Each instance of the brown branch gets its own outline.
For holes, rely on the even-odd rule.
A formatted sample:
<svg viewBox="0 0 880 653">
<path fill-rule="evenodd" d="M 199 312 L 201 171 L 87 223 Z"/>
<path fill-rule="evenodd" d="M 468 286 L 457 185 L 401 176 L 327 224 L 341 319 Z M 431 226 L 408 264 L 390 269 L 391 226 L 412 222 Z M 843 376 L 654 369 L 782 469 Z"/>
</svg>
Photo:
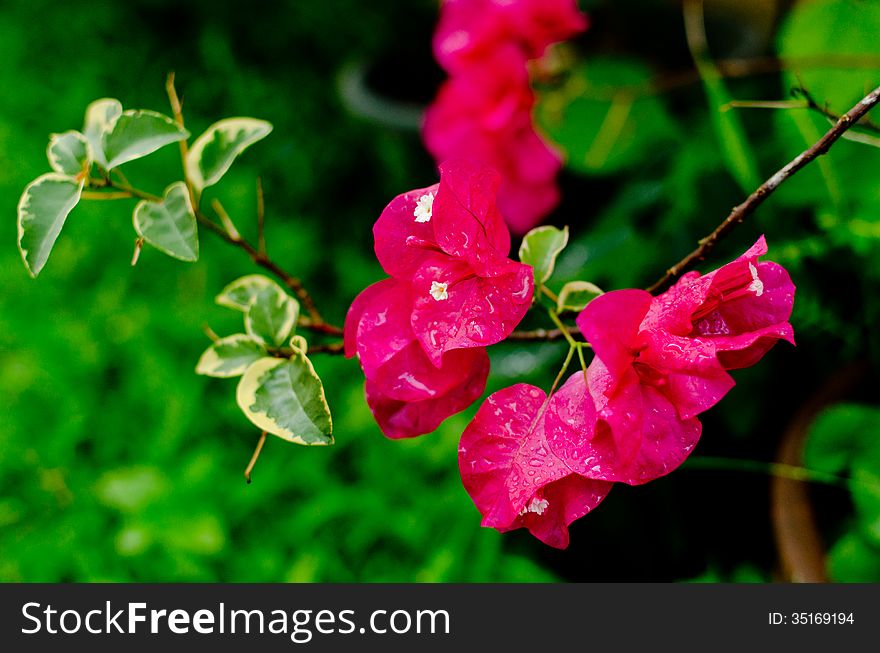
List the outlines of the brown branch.
<svg viewBox="0 0 880 653">
<path fill-rule="evenodd" d="M 837 120 L 834 126 L 818 141 L 769 178 L 742 203 L 734 208 L 724 221 L 711 233 L 699 241 L 699 246 L 677 263 L 668 269 L 663 276 L 646 289 L 650 292 L 655 293 L 663 290 L 682 274 L 704 260 L 722 238 L 752 213 L 786 180 L 815 159 L 827 152 L 831 146 L 875 106 L 880 102 L 880 87 L 878 87 Z"/>
<path fill-rule="evenodd" d="M 792 89 L 792 95 L 801 98 L 806 104 L 806 108 L 815 111 L 833 123 L 835 123 L 840 120 L 840 116 L 830 111 L 827 106 L 819 104 L 805 87 L 802 85 Z M 880 134 L 880 126 L 864 117 L 855 127 L 863 129 L 874 134 Z"/>
</svg>

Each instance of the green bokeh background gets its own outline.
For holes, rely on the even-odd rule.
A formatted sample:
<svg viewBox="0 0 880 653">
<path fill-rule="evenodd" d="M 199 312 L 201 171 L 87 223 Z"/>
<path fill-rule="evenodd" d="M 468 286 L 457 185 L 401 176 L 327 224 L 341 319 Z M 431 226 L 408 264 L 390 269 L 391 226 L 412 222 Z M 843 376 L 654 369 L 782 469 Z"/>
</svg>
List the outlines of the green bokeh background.
<svg viewBox="0 0 880 653">
<path fill-rule="evenodd" d="M 261 175 L 267 196 L 267 236 L 272 257 L 305 280 L 328 319 L 339 325 L 356 293 L 383 275 L 371 252 L 371 224 L 394 194 L 434 182 L 433 164 L 412 125 L 413 108 L 428 104 L 442 77 L 429 52 L 437 8 L 431 0 L 256 3 L 150 0 L 121 3 L 6 0 L 0 7 L 0 210 L 5 218 L 0 258 L 0 581 L 360 581 L 769 580 L 778 577 L 766 475 L 719 469 L 684 469 L 642 488 L 617 487 L 598 511 L 574 525 L 568 551 L 549 550 L 524 532 L 502 535 L 484 528 L 457 475 L 457 439 L 475 408 L 448 420 L 434 435 L 395 443 L 382 437 L 363 400 L 362 376 L 355 360 L 315 356 L 334 417 L 335 447 L 307 449 L 270 438 L 248 486 L 241 475 L 259 435 L 234 404 L 234 382 L 197 377 L 192 370 L 205 345 L 204 323 L 223 335 L 240 329 L 238 316 L 213 304 L 213 296 L 233 278 L 256 271 L 245 256 L 205 233 L 197 265 L 178 263 L 147 247 L 132 269 L 131 202 L 84 203 L 74 210 L 39 281 L 28 279 L 15 246 L 15 207 L 24 185 L 47 170 L 44 151 L 48 133 L 80 128 L 85 105 L 102 96 L 118 97 L 125 107 L 167 111 L 164 76 L 174 69 L 189 128 L 195 135 L 221 117 L 248 115 L 272 121 L 275 132 L 240 158 L 216 191 L 244 233 L 254 237 L 255 177 Z M 794 318 L 799 347 L 778 346 L 758 367 L 736 373 L 738 387 L 707 416 L 698 454 L 771 462 L 784 428 L 809 395 L 854 359 L 876 370 L 880 157 L 870 146 L 841 142 L 825 169 L 808 171 L 723 244 L 710 266 L 725 262 L 766 232 L 773 257 L 788 266 L 799 288 Z M 697 78 L 645 99 L 608 159 L 570 167 L 561 178 L 565 199 L 550 221 L 572 226 L 573 243 L 559 264 L 559 279 L 587 278 L 608 289 L 647 284 L 712 228 L 743 195 L 712 128 L 710 105 Z M 676 3 L 635 0 L 628 2 L 585 2 L 594 25 L 574 46 L 596 84 L 613 89 L 647 77 L 692 69 Z M 824 52 L 827 20 L 783 38 L 792 3 L 777 2 L 766 16 L 756 3 L 707 3 L 709 33 L 715 56 L 757 57 L 779 54 L 779 48 Z M 755 166 L 766 177 L 828 125 L 812 113 L 740 112 Z M 847 537 L 840 580 L 875 580 L 876 532 L 859 540 L 858 516 L 845 489 L 818 487 L 812 492 L 827 543 Z M 549 387 L 565 347 L 553 344 L 527 348 L 495 346 L 490 391 L 522 379 Z M 179 174 L 177 150 L 170 147 L 125 169 L 134 184 L 157 193 Z M 880 73 L 863 68 L 831 84 L 820 70 L 810 89 L 843 112 Z M 777 71 L 732 80 L 727 89 L 736 98 L 785 99 L 793 77 Z M 859 28 L 867 3 L 841 0 L 828 10 L 841 16 L 843 35 Z M 600 131 L 608 105 L 596 100 L 570 120 L 591 134 Z M 563 95 L 564 75 L 543 89 L 542 104 Z M 846 41 L 861 55 L 878 56 L 876 40 Z M 559 136 L 573 151 L 589 135 L 570 133 Z M 849 399 L 874 400 L 864 383 Z"/>
</svg>

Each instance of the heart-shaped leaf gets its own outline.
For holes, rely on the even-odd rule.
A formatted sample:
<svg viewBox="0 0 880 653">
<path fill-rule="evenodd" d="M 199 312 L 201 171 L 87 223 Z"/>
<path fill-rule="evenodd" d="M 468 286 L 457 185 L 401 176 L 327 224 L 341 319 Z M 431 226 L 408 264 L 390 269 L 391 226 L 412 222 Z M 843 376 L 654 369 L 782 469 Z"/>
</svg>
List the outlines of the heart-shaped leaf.
<svg viewBox="0 0 880 653">
<path fill-rule="evenodd" d="M 333 445 L 331 414 L 324 395 L 322 383 L 308 359 L 302 352 L 295 351 L 289 360 L 266 357 L 252 363 L 240 380 L 237 390 L 237 403 L 250 421 L 262 430 L 294 443 L 306 445 Z"/>
<path fill-rule="evenodd" d="M 119 115 L 109 132 L 105 132 L 101 141 L 101 147 L 107 160 L 106 168 L 111 169 L 130 161 L 146 156 L 166 145 L 188 138 L 189 132 L 168 117 L 156 112 L 144 110 L 128 110 Z"/>
<path fill-rule="evenodd" d="M 90 158 L 106 169 L 107 161 L 102 142 L 104 137 L 110 132 L 123 111 L 121 103 L 117 100 L 112 98 L 102 98 L 91 103 L 86 110 L 83 132 L 92 154 Z"/>
<path fill-rule="evenodd" d="M 87 170 L 90 163 L 88 148 L 88 143 L 84 135 L 72 129 L 64 133 L 51 135 L 49 144 L 47 148 L 47 157 L 52 168 L 55 172 L 65 175 L 76 176 Z"/>
<path fill-rule="evenodd" d="M 273 287 L 283 292 L 279 285 L 263 275 L 254 274 L 242 277 L 227 285 L 215 299 L 217 304 L 243 312 L 247 312 L 260 292 L 266 288 Z"/>
<path fill-rule="evenodd" d="M 18 205 L 18 246 L 25 265 L 31 275 L 35 278 L 44 266 L 69 213 L 79 201 L 83 187 L 83 181 L 78 182 L 73 178 L 55 173 L 48 173 L 37 178 L 25 188 Z"/>
<path fill-rule="evenodd" d="M 189 150 L 186 162 L 186 172 L 193 186 L 199 191 L 218 182 L 231 166 L 236 157 L 251 145 L 267 136 L 272 130 L 272 125 L 265 121 L 252 118 L 229 118 L 215 123 L 196 139 Z"/>
<path fill-rule="evenodd" d="M 561 230 L 551 226 L 542 226 L 531 230 L 524 237 L 519 252 L 519 257 L 522 262 L 533 267 L 536 287 L 542 285 L 551 277 L 555 267 L 556 259 L 568 243 L 569 234 L 567 226 Z"/>
<path fill-rule="evenodd" d="M 246 334 L 237 334 L 216 340 L 201 356 L 196 367 L 197 374 L 221 378 L 227 378 L 242 375 L 252 363 L 261 358 L 266 357 L 267 353 L 261 342 Z"/>
<path fill-rule="evenodd" d="M 594 284 L 586 281 L 573 281 L 565 284 L 559 293 L 557 301 L 557 312 L 561 313 L 565 311 L 579 312 L 583 310 L 590 301 L 603 294 L 603 291 Z"/>
<path fill-rule="evenodd" d="M 161 251 L 175 258 L 190 262 L 197 260 L 199 250 L 196 218 L 191 204 L 188 190 L 183 182 L 176 182 L 166 189 L 162 202 L 140 201 L 134 210 L 133 219 L 135 231 L 149 243 Z"/>
<path fill-rule="evenodd" d="M 268 344 L 278 346 L 284 342 L 294 329 L 299 315 L 299 305 L 297 301 L 286 294 L 278 286 L 273 284 L 259 291 L 250 306 L 245 316 L 245 326 L 247 333 Z"/>
</svg>

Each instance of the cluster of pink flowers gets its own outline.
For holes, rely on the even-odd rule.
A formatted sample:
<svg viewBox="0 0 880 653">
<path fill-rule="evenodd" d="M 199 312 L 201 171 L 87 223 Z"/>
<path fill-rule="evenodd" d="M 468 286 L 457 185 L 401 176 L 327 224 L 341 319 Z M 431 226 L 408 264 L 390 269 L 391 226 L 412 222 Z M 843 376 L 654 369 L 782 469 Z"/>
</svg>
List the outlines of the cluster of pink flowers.
<svg viewBox="0 0 880 653">
<path fill-rule="evenodd" d="M 387 206 L 373 227 L 375 251 L 381 266 L 390 277 L 367 288 L 354 301 L 345 320 L 345 355 L 359 357 L 366 379 L 366 399 L 383 433 L 390 438 L 411 437 L 433 431 L 445 418 L 468 407 L 483 394 L 490 366 L 485 348 L 506 338 L 530 308 L 533 292 L 532 267 L 508 259 L 511 237 L 495 202 L 500 179 L 492 169 L 467 160 L 453 160 L 440 165 L 440 184 L 399 195 Z"/>
<path fill-rule="evenodd" d="M 514 232 L 522 234 L 540 222 L 558 203 L 559 195 L 555 179 L 561 164 L 560 156 L 548 146 L 535 130 L 531 116 L 535 98 L 529 83 L 528 61 L 542 56 L 549 44 L 569 38 L 587 28 L 587 19 L 577 8 L 575 0 L 444 0 L 434 42 L 435 57 L 450 76 L 426 114 L 423 133 L 426 145 L 438 162 L 457 156 L 466 156 L 478 159 L 498 170 L 502 179 L 498 202 L 503 215 Z"/>
<path fill-rule="evenodd" d="M 549 400 L 542 390 L 524 383 L 498 391 L 486 400 L 462 436 L 458 459 L 464 485 L 483 516 L 483 525 L 503 531 L 524 527 L 548 545 L 563 548 L 569 544 L 568 524 L 597 507 L 615 483 L 642 484 L 675 470 L 693 450 L 702 432 L 698 415 L 718 402 L 735 384 L 727 371 L 754 365 L 780 338 L 793 343 L 793 331 L 789 322 L 795 289 L 787 272 L 775 263 L 757 261 L 767 250 L 763 237 L 739 259 L 703 276 L 691 271 L 659 297 L 634 289 L 609 292 L 590 303 L 576 321 L 596 355 L 586 371 L 576 371 Z"/>
</svg>

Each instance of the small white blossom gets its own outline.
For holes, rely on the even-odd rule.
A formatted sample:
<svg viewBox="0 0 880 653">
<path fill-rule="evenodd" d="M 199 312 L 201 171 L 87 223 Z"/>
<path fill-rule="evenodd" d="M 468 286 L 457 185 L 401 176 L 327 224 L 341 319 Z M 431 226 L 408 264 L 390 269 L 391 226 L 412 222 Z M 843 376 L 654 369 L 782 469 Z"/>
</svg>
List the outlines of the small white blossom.
<svg viewBox="0 0 880 653">
<path fill-rule="evenodd" d="M 431 286 L 430 293 L 436 301 L 442 301 L 448 299 L 448 284 L 435 281 L 433 281 Z"/>
<path fill-rule="evenodd" d="M 431 191 L 423 195 L 418 199 L 413 213 L 415 221 L 419 223 L 425 223 L 430 221 L 432 217 L 432 209 L 435 196 Z"/>
<path fill-rule="evenodd" d="M 749 267 L 752 277 L 752 281 L 748 289 L 749 290 L 755 293 L 755 295 L 759 297 L 763 294 L 764 290 L 764 285 L 758 276 L 758 272 L 756 267 L 751 263 L 749 263 Z"/>
</svg>

